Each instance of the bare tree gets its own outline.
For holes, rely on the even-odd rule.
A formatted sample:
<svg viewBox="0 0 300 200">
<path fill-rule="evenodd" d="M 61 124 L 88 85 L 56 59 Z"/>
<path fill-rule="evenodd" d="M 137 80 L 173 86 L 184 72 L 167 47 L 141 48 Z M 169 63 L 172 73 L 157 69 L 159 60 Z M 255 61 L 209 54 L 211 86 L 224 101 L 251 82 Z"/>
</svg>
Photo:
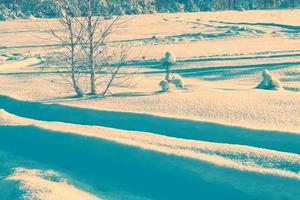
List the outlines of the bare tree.
<svg viewBox="0 0 300 200">
<path fill-rule="evenodd" d="M 65 61 L 69 67 L 71 72 L 70 74 L 71 80 L 72 85 L 77 96 L 81 97 L 84 95 L 79 83 L 78 83 L 80 76 L 80 67 L 78 64 L 78 60 L 77 56 L 81 48 L 79 47 L 82 35 L 82 28 L 77 19 L 73 18 L 79 14 L 79 11 L 74 1 L 62 0 L 54 0 L 53 3 L 55 7 L 60 13 L 58 19 L 61 25 L 62 25 L 63 31 L 67 35 L 63 35 L 56 33 L 55 29 L 51 29 L 52 35 L 60 41 L 65 50 L 61 55 L 59 61 Z"/>
<path fill-rule="evenodd" d="M 96 50 L 94 44 L 95 46 L 95 40 L 94 42 L 95 37 L 95 33 L 98 26 L 98 23 L 100 19 L 99 15 L 93 22 L 93 12 L 97 5 L 97 1 L 91 0 L 87 0 L 89 1 L 84 1 L 84 6 L 86 14 L 85 19 L 86 24 L 82 24 L 82 27 L 84 27 L 87 34 L 87 38 L 85 42 L 85 39 L 83 43 L 85 45 L 84 43 L 87 42 L 88 51 L 86 51 L 87 56 L 88 60 L 88 68 L 90 71 L 90 94 L 95 96 L 96 92 L 96 85 L 95 66 L 95 61 L 94 63 L 95 58 L 95 54 Z"/>
<path fill-rule="evenodd" d="M 124 63 L 127 57 L 126 51 L 122 46 L 118 46 L 117 50 L 112 48 L 110 42 L 108 39 L 113 32 L 115 27 L 119 27 L 123 23 L 118 16 L 108 19 L 104 16 L 96 16 L 95 10 L 99 7 L 99 0 L 54 0 L 56 7 L 61 15 L 58 20 L 68 34 L 66 38 L 52 30 L 51 33 L 61 42 L 62 46 L 66 48 L 68 53 L 67 57 L 70 62 L 72 83 L 77 95 L 82 96 L 83 95 L 78 79 L 83 75 L 88 75 L 89 83 L 89 91 L 88 95 L 96 95 L 100 94 L 105 95 L 111 93 L 110 88 L 113 86 L 118 86 L 122 85 L 132 77 L 136 72 L 126 72 L 126 69 L 123 70 Z M 106 15 L 112 15 L 113 8 L 112 11 L 106 11 Z"/>
<path fill-rule="evenodd" d="M 97 87 L 97 80 L 99 80 L 99 73 L 101 78 L 103 74 L 110 74 L 110 70 L 115 68 L 116 66 L 117 70 L 113 70 L 113 79 L 117 78 L 117 76 L 124 61 L 125 55 L 123 51 L 121 55 L 122 59 L 114 61 L 119 63 L 113 67 L 109 64 L 111 61 L 111 56 L 115 54 L 115 53 L 109 50 L 109 45 L 107 39 L 112 33 L 114 27 L 120 25 L 120 17 L 118 16 L 110 20 L 106 20 L 104 16 L 95 16 L 95 12 L 96 8 L 100 6 L 100 1 L 96 0 L 83 0 L 83 7 L 82 5 L 83 12 L 83 22 L 82 26 L 85 32 L 82 38 L 81 43 L 83 47 L 83 51 L 86 55 L 87 61 L 87 68 L 89 69 L 90 77 L 90 95 L 94 95 L 98 94 Z M 111 84 L 107 84 L 108 88 L 106 87 L 102 93 L 102 94 L 106 94 L 109 88 L 113 84 L 109 83 Z M 107 11 L 106 15 L 112 15 L 113 9 L 111 12 Z M 109 82 L 113 82 L 113 80 L 109 80 Z M 104 65 L 109 65 L 109 69 L 107 66 Z"/>
</svg>

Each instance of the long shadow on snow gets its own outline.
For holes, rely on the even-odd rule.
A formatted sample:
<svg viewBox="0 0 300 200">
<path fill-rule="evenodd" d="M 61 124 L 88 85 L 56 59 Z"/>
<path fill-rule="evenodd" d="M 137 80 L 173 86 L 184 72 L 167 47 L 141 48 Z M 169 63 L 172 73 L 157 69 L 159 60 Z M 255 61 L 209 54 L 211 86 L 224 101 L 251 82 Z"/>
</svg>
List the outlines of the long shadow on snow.
<svg viewBox="0 0 300 200">
<path fill-rule="evenodd" d="M 279 28 L 288 29 L 296 31 L 300 31 L 300 26 L 289 25 L 285 24 L 269 23 L 255 23 L 245 22 L 241 22 L 235 23 L 237 22 L 231 22 L 219 21 L 211 20 L 211 22 L 216 22 L 225 24 L 240 25 L 245 25 L 262 26 L 279 27 Z"/>
<path fill-rule="evenodd" d="M 99 194 L 103 194 L 106 199 L 115 199 L 110 195 L 115 195 L 121 199 L 127 199 L 122 197 L 122 193 L 131 194 L 152 199 L 198 199 L 202 198 L 207 199 L 254 199 L 243 192 L 236 189 L 231 185 L 220 179 L 213 179 L 213 182 L 206 180 L 208 174 L 212 174 L 215 176 L 228 177 L 243 173 L 238 171 L 219 167 L 207 163 L 203 163 L 193 160 L 140 149 L 135 147 L 119 144 L 95 138 L 49 131 L 32 126 L 0 126 L 0 149 L 43 164 L 74 178 L 75 180 L 91 186 L 94 193 Z M 267 177 L 263 175 L 248 173 L 244 172 L 243 175 L 248 174 L 248 178 L 254 176 Z M 279 177 L 272 177 L 278 181 Z M 291 180 L 292 186 L 296 182 Z M 257 198 L 257 194 L 253 194 Z"/>
<path fill-rule="evenodd" d="M 5 96 L 0 95 L 0 107 L 9 112 L 16 115 L 28 118 L 47 121 L 57 121 L 76 124 L 91 125 L 95 125 L 120 129 L 127 130 L 148 132 L 180 138 L 208 141 L 221 143 L 240 144 L 282 151 L 296 153 L 300 154 L 300 134 L 294 134 L 286 132 L 255 130 L 245 128 L 223 125 L 215 123 L 203 122 L 184 119 L 180 119 L 156 116 L 147 114 L 143 114 L 123 112 L 106 111 L 82 108 L 68 106 L 56 104 L 46 104 L 34 102 L 29 102 L 18 100 Z"/>
<path fill-rule="evenodd" d="M 177 62 L 178 64 L 195 63 L 199 62 L 216 61 L 224 61 L 243 60 L 248 60 L 267 59 L 274 58 L 299 57 L 300 55 L 299 53 L 289 53 L 283 52 L 284 54 L 265 55 L 247 56 L 238 56 L 234 57 L 230 56 L 216 57 L 217 56 L 205 57 L 194 58 L 188 59 L 178 60 Z M 161 60 L 157 60 L 153 59 L 155 60 L 136 60 L 125 63 L 124 66 L 145 66 L 151 68 L 162 68 L 162 64 Z"/>
<path fill-rule="evenodd" d="M 193 75 L 197 75 L 197 73 L 214 73 L 218 70 L 222 70 L 220 71 L 223 72 L 240 69 L 252 69 L 271 68 L 284 67 L 291 66 L 300 65 L 300 62 L 296 61 L 298 62 L 287 62 L 273 63 L 253 64 L 240 65 L 228 66 L 218 66 L 202 67 L 188 68 L 178 69 L 173 69 L 172 72 L 175 73 L 185 74 L 187 77 L 190 73 L 191 77 Z M 155 70 L 151 71 L 141 72 L 141 74 L 155 74 L 166 73 L 162 70 L 158 70 L 154 71 Z"/>
<path fill-rule="evenodd" d="M 205 76 L 205 75 L 218 74 L 223 74 L 225 73 L 230 74 L 235 70 L 249 70 L 253 69 L 253 71 L 256 71 L 264 69 L 272 69 L 283 68 L 300 65 L 300 62 L 296 61 L 297 62 L 290 62 L 270 63 L 256 64 L 252 64 L 229 66 L 216 66 L 204 67 L 182 68 L 176 68 L 172 70 L 172 73 L 177 73 L 182 75 L 186 77 Z M 71 72 L 65 71 L 58 72 L 56 71 L 50 71 L 48 72 L 0 72 L 0 76 L 3 75 L 27 75 L 50 74 L 57 74 L 61 73 L 66 74 Z M 154 68 L 158 68 L 161 70 L 156 69 L 156 70 L 147 71 L 143 72 L 138 72 L 135 74 L 163 74 L 166 72 L 165 71 L 160 64 L 159 67 L 152 67 Z M 234 78 L 236 76 L 225 76 L 221 79 L 225 80 Z M 207 78 L 206 80 L 215 80 L 215 79 L 211 78 Z M 184 65 L 176 65 L 179 67 L 184 67 Z M 219 80 L 219 78 L 216 79 L 216 80 Z"/>
<path fill-rule="evenodd" d="M 217 69 L 213 71 L 209 70 L 207 71 L 183 74 L 181 74 L 182 76 L 187 77 L 196 77 L 203 80 L 213 81 L 224 80 L 228 80 L 241 77 L 242 76 L 248 76 L 253 74 L 260 73 L 264 70 L 267 69 L 271 71 L 272 70 L 277 70 L 289 67 L 292 67 L 296 65 L 284 65 L 286 64 L 279 65 L 275 64 L 269 65 L 264 65 L 264 64 L 260 66 L 256 64 L 256 67 L 249 66 L 249 68 L 242 66 L 239 68 L 231 68 L 228 70 L 224 68 L 225 69 Z M 281 81 L 285 81 L 283 80 L 281 79 Z M 214 75 L 213 76 L 213 77 L 210 76 Z"/>
</svg>

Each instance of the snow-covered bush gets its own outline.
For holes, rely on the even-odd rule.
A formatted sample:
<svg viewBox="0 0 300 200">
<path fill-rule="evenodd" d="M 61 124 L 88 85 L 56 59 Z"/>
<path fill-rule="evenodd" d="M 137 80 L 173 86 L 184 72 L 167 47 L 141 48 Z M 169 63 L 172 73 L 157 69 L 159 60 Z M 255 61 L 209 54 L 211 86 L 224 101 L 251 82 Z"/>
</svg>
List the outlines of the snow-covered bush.
<svg viewBox="0 0 300 200">
<path fill-rule="evenodd" d="M 171 82 L 178 88 L 184 88 L 184 83 L 183 79 L 180 75 L 176 74 L 174 74 L 170 80 L 170 82 Z"/>
<path fill-rule="evenodd" d="M 175 65 L 176 61 L 176 57 L 173 53 L 169 52 L 166 52 L 165 55 L 165 57 L 163 61 L 163 65 L 166 69 L 166 73 L 165 80 L 170 81 L 171 66 Z"/>
<path fill-rule="evenodd" d="M 282 84 L 281 83 L 278 79 L 271 75 L 269 71 L 268 70 L 264 70 L 262 74 L 263 78 L 263 80 L 261 82 L 256 88 L 260 89 L 271 90 L 279 90 L 283 88 Z"/>
<path fill-rule="evenodd" d="M 159 83 L 159 84 L 163 92 L 164 91 L 168 91 L 169 89 L 169 82 L 166 80 L 164 80 Z"/>
<path fill-rule="evenodd" d="M 176 63 L 176 57 L 173 53 L 169 52 L 166 52 L 165 55 L 165 62 L 170 64 L 173 65 Z"/>
</svg>

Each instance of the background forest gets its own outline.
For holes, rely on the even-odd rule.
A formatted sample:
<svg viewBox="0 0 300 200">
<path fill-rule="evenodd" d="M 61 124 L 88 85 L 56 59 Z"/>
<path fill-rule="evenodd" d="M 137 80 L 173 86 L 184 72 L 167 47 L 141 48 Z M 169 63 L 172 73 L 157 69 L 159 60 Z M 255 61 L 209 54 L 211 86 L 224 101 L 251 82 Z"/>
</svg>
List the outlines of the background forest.
<svg viewBox="0 0 300 200">
<path fill-rule="evenodd" d="M 192 12 L 203 11 L 226 10 L 230 9 L 237 10 L 273 9 L 296 8 L 300 6 L 300 0 L 100 0 L 100 6 L 95 10 L 95 14 L 100 15 L 107 15 L 107 13 L 112 13 L 116 15 L 131 14 L 143 14 L 165 12 Z M 58 15 L 53 8 L 52 0 L 0 0 L 0 20 L 34 17 L 47 18 L 55 17 Z"/>
</svg>

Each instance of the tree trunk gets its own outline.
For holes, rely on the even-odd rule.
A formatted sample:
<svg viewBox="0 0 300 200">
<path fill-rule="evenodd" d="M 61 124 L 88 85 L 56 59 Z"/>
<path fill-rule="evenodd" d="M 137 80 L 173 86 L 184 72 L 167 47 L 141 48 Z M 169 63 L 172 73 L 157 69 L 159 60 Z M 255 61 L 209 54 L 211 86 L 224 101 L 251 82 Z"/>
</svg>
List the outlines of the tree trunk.
<svg viewBox="0 0 300 200">
<path fill-rule="evenodd" d="M 79 86 L 78 86 L 74 72 L 72 70 L 72 75 L 71 75 L 73 87 L 76 93 L 77 98 L 78 97 L 82 97 L 83 95 L 83 93 Z"/>
<path fill-rule="evenodd" d="M 71 52 L 71 74 L 72 84 L 74 89 L 77 96 L 78 97 L 82 97 L 83 95 L 83 93 L 80 87 L 77 82 L 75 75 L 76 71 L 75 66 L 75 47 L 74 34 L 72 24 L 72 22 L 71 22 L 67 25 L 70 27 L 68 27 L 70 32 L 70 36 Z"/>
<path fill-rule="evenodd" d="M 90 71 L 90 95 L 96 95 L 96 83 L 95 71 L 94 54 L 94 46 L 93 42 L 94 36 L 92 22 L 92 12 L 91 9 L 88 18 L 88 29 L 87 27 L 88 32 L 89 48 L 88 63 Z"/>
<path fill-rule="evenodd" d="M 90 94 L 92 95 L 96 95 L 96 91 L 95 76 L 95 70 L 93 54 L 94 54 L 93 50 L 91 48 L 89 58 L 90 78 Z"/>
<path fill-rule="evenodd" d="M 170 79 L 170 68 L 171 64 L 170 63 L 166 63 L 166 75 L 165 80 L 169 81 Z"/>
<path fill-rule="evenodd" d="M 228 8 L 229 10 L 232 9 L 232 0 L 228 0 Z"/>
<path fill-rule="evenodd" d="M 75 68 L 74 55 L 75 57 L 75 51 L 74 47 L 72 47 L 72 51 L 71 66 L 71 74 L 72 84 L 77 96 L 78 97 L 82 97 L 83 95 L 83 93 L 78 84 L 75 76 L 76 71 Z"/>
<path fill-rule="evenodd" d="M 236 7 L 236 0 L 233 0 L 232 7 L 234 10 Z"/>
</svg>

